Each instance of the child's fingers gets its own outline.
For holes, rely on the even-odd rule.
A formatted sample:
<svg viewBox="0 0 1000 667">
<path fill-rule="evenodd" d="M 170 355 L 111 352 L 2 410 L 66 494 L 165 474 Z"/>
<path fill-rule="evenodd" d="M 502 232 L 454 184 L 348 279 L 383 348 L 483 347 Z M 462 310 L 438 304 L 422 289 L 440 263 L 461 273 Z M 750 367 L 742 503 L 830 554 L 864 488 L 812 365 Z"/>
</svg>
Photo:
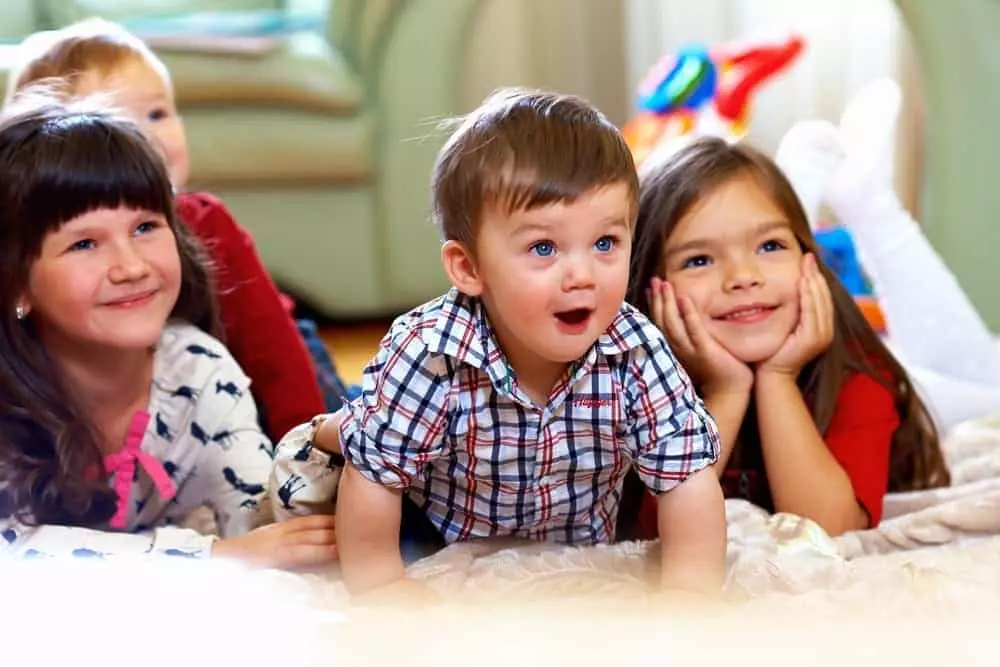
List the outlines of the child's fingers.
<svg viewBox="0 0 1000 667">
<path fill-rule="evenodd" d="M 808 340 L 812 338 L 816 335 L 816 320 L 815 303 L 809 277 L 804 274 L 799 280 L 799 299 L 800 303 L 799 324 L 798 329 Z"/>
<path fill-rule="evenodd" d="M 818 324 L 824 340 L 828 340 L 832 339 L 834 331 L 834 309 L 831 291 L 828 283 L 823 274 L 817 268 L 813 284 L 814 298 L 816 305 Z"/>
<path fill-rule="evenodd" d="M 711 344 L 712 340 L 705 327 L 701 317 L 691 301 L 686 297 L 679 297 L 679 301 L 683 301 L 683 305 L 681 309 L 681 314 L 687 335 L 693 350 L 697 352 L 704 352 L 709 345 Z"/>
<path fill-rule="evenodd" d="M 336 545 L 336 534 L 334 529 L 318 529 L 317 530 L 301 531 L 286 537 L 286 546 L 325 546 Z"/>
<path fill-rule="evenodd" d="M 804 273 L 813 318 L 811 324 L 810 335 L 813 340 L 825 343 L 829 341 L 833 332 L 833 312 L 832 299 L 829 288 L 823 275 L 819 268 L 814 255 L 810 254 L 806 256 L 806 269 Z"/>
<path fill-rule="evenodd" d="M 694 349 L 682 315 L 679 309 L 678 299 L 672 286 L 667 282 L 663 282 L 661 291 L 663 304 L 664 320 L 667 335 L 673 345 L 678 348 L 681 354 L 691 354 Z"/>
<path fill-rule="evenodd" d="M 334 530 L 336 520 L 334 515 L 319 514 L 292 518 L 279 524 L 283 527 L 285 534 L 294 534 L 302 532 L 321 530 Z"/>
<path fill-rule="evenodd" d="M 666 328 L 664 320 L 662 292 L 659 288 L 659 282 L 654 278 L 651 282 L 651 284 L 647 291 L 647 295 L 650 308 L 650 318 L 656 326 L 666 333 Z"/>
<path fill-rule="evenodd" d="M 282 549 L 280 567 L 284 569 L 298 569 L 318 566 L 335 562 L 338 558 L 338 551 L 335 544 L 291 544 Z"/>
</svg>

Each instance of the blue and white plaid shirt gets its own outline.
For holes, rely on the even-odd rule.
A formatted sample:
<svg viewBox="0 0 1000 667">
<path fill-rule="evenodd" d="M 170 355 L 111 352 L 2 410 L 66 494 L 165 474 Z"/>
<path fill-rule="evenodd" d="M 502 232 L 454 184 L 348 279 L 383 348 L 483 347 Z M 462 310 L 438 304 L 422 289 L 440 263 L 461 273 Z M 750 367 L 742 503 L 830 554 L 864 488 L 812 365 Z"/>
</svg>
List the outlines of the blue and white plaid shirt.
<svg viewBox="0 0 1000 667">
<path fill-rule="evenodd" d="M 629 305 L 623 305 L 608 329 L 555 387 L 547 405 L 537 406 L 520 389 L 492 331 L 483 304 L 454 290 L 396 319 L 365 371 L 362 396 L 351 404 L 340 431 L 344 454 L 364 476 L 386 487 L 405 489 L 449 542 L 488 535 L 508 535 L 570 543 L 606 543 L 613 540 L 623 477 L 631 464 L 653 492 L 665 492 L 719 458 L 718 429 L 655 325 Z"/>
</svg>

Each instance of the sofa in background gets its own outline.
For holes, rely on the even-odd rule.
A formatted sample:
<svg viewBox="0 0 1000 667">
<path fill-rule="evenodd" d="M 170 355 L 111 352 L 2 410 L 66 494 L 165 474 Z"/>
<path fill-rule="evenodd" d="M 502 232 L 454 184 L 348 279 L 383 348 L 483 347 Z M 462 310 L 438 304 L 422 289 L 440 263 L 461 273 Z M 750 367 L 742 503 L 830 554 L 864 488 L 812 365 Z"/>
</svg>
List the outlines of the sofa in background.
<svg viewBox="0 0 1000 667">
<path fill-rule="evenodd" d="M 436 121 L 460 112 L 462 75 L 477 0 L 331 0 L 320 29 L 287 35 L 276 49 L 254 56 L 170 50 L 159 51 L 172 73 L 180 111 L 185 120 L 192 160 L 191 187 L 209 190 L 222 197 L 255 238 L 264 259 L 278 283 L 326 317 L 357 318 L 397 313 L 440 293 L 447 285 L 439 260 L 440 241 L 429 215 L 429 180 L 432 161 L 444 137 L 435 128 Z M 189 11 L 282 9 L 287 0 L 5 0 L 0 10 L 0 38 L 8 40 L 94 15 L 121 21 L 148 16 L 151 8 L 166 14 Z M 10 46 L 0 48 L 0 77 L 10 66 Z"/>
</svg>

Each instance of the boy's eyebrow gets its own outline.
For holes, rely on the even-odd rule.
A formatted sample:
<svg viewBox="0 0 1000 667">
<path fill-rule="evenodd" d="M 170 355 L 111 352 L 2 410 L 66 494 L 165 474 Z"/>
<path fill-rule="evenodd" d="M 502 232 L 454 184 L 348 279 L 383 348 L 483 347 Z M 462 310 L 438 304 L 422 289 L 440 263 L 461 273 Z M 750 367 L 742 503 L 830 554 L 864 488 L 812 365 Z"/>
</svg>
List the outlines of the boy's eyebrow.
<svg viewBox="0 0 1000 667">
<path fill-rule="evenodd" d="M 684 252 L 713 246 L 713 239 L 704 238 L 697 238 L 667 249 L 664 254 L 665 258 Z M 747 236 L 751 238 L 763 235 L 769 232 L 781 229 L 790 229 L 791 225 L 788 221 L 783 219 L 762 222 L 748 232 Z"/>
<path fill-rule="evenodd" d="M 541 233 L 547 233 L 551 232 L 554 226 L 552 223 L 544 222 L 540 222 L 532 220 L 518 225 L 515 231 L 516 234 Z M 614 227 L 621 227 L 627 229 L 631 228 L 627 217 L 614 216 L 601 221 L 601 226 Z"/>
</svg>

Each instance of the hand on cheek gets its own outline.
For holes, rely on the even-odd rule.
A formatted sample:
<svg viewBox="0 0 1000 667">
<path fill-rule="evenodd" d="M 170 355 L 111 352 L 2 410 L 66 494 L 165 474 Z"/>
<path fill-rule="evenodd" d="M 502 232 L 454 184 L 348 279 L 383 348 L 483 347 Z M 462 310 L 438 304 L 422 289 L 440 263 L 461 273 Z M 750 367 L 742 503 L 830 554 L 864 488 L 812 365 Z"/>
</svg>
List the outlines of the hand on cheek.
<svg viewBox="0 0 1000 667">
<path fill-rule="evenodd" d="M 772 357 L 758 365 L 757 373 L 769 373 L 796 376 L 803 366 L 827 348 L 833 339 L 834 329 L 834 310 L 829 286 L 819 269 L 814 255 L 810 253 L 803 256 L 803 269 L 798 285 L 799 307 L 799 318 L 796 326 L 790 335 Z"/>
<path fill-rule="evenodd" d="M 667 281 L 653 277 L 648 293 L 651 319 L 664 333 L 678 358 L 704 394 L 726 391 L 746 391 L 753 383 L 753 371 L 728 351 L 708 332 L 703 318 L 689 298 L 677 295 L 673 286 Z"/>
</svg>

